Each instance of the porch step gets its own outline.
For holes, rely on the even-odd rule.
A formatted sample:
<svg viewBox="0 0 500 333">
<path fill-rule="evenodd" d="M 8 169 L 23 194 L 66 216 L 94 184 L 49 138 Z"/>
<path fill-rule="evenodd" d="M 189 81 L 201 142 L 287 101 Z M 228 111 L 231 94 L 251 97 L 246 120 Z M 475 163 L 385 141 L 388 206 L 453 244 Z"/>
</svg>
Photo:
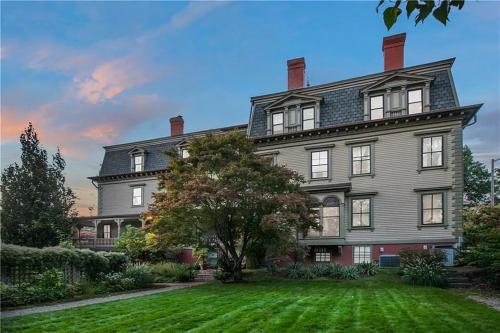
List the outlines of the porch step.
<svg viewBox="0 0 500 333">
<path fill-rule="evenodd" d="M 469 283 L 470 281 L 468 277 L 464 276 L 449 276 L 447 279 L 448 282 L 451 283 Z"/>
<path fill-rule="evenodd" d="M 195 281 L 210 281 L 214 280 L 214 271 L 212 270 L 200 270 L 198 273 L 197 278 L 196 276 Z"/>
<path fill-rule="evenodd" d="M 472 287 L 472 283 L 468 282 L 453 282 L 448 284 L 448 287 L 451 288 L 459 289 L 470 288 Z"/>
</svg>

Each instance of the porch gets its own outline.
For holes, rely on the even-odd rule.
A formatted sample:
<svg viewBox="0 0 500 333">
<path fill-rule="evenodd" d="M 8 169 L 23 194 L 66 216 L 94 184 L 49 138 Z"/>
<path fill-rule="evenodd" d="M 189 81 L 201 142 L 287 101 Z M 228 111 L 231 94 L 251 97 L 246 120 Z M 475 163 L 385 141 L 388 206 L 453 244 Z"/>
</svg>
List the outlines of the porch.
<svg viewBox="0 0 500 333">
<path fill-rule="evenodd" d="M 73 225 L 74 227 L 73 242 L 76 248 L 86 248 L 94 250 L 99 250 L 110 251 L 114 250 L 115 243 L 119 236 L 123 234 L 126 230 L 127 226 L 131 226 L 139 228 L 144 228 L 146 222 L 137 215 L 120 215 L 118 216 L 108 216 L 80 217 L 75 219 Z"/>
</svg>

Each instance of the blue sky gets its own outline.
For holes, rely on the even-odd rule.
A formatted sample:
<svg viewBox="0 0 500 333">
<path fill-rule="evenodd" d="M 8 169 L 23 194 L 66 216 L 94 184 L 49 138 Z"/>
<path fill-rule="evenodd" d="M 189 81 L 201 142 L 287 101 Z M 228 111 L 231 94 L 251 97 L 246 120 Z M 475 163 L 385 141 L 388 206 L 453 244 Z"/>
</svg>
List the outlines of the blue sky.
<svg viewBox="0 0 500 333">
<path fill-rule="evenodd" d="M 103 154 L 102 145 L 169 135 L 169 117 L 183 114 L 187 132 L 248 122 L 250 96 L 286 90 L 286 60 L 301 56 L 306 57 L 307 75 L 312 85 L 383 71 L 381 44 L 383 36 L 406 31 L 405 66 L 456 57 L 453 73 L 461 105 L 485 102 L 477 124 L 465 131 L 465 143 L 471 146 L 477 158 L 484 161 L 494 156 L 500 158 L 500 6 L 498 2 L 467 2 L 462 12 L 453 12 L 447 28 L 431 19 L 416 27 L 402 16 L 390 32 L 386 30 L 381 15 L 375 12 L 376 2 L 41 2 L 1 2 L 1 10 L 1 163 L 2 169 L 17 160 L 19 154 L 18 135 L 30 120 L 36 127 L 46 148 L 52 152 L 60 145 L 68 163 L 67 172 L 69 185 L 78 193 L 78 210 L 85 215 L 88 206 L 95 205 L 96 192 L 86 177 L 97 175 Z"/>
</svg>

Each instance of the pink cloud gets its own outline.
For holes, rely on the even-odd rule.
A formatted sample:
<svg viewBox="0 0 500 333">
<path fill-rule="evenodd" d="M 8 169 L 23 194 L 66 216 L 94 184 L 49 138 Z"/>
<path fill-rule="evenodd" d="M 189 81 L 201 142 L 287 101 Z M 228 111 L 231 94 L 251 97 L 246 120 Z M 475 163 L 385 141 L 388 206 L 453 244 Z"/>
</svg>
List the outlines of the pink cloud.
<svg viewBox="0 0 500 333">
<path fill-rule="evenodd" d="M 94 104 L 108 100 L 120 94 L 127 89 L 142 85 L 153 80 L 158 77 L 158 73 L 155 73 L 154 69 L 143 65 L 137 60 L 132 57 L 125 57 L 106 62 L 100 65 L 88 76 L 78 77 L 73 80 L 76 86 L 78 97 L 90 103 Z"/>
</svg>

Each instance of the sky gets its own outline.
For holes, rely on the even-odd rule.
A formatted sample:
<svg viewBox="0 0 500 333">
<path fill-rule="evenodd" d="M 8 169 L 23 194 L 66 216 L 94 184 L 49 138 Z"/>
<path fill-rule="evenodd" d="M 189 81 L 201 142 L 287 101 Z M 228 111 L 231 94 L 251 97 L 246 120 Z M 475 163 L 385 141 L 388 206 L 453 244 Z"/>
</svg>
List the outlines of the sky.
<svg viewBox="0 0 500 333">
<path fill-rule="evenodd" d="M 77 194 L 77 208 L 81 215 L 89 215 L 88 207 L 96 205 L 97 192 L 87 178 L 98 174 L 104 151 L 101 146 L 170 135 L 169 117 L 183 114 L 186 132 L 246 123 L 249 116 L 251 96 L 286 90 L 286 60 L 302 56 L 306 58 L 307 76 L 311 85 L 320 84 L 383 71 L 382 37 L 406 31 L 405 65 L 409 66 L 456 57 L 452 71 L 461 105 L 485 103 L 478 115 L 478 122 L 464 131 L 464 143 L 470 146 L 476 158 L 484 162 L 500 157 L 500 3 L 468 1 L 462 11 L 452 11 L 447 27 L 430 18 L 417 27 L 403 15 L 389 33 L 380 14 L 375 13 L 376 2 L 11 2 L 1 1 L 1 169 L 19 160 L 19 135 L 29 122 L 33 123 L 45 148 L 52 154 L 59 146 L 67 162 L 67 183 Z"/>
</svg>

